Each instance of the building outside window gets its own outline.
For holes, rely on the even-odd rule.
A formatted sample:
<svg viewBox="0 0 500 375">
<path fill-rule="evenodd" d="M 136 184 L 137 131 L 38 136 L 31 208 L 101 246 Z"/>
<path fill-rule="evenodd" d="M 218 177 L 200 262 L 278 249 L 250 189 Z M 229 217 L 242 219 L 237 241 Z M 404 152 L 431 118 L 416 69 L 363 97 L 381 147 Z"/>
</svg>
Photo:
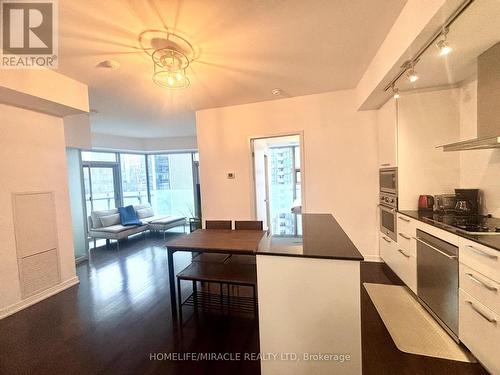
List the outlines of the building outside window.
<svg viewBox="0 0 500 375">
<path fill-rule="evenodd" d="M 301 152 L 298 146 L 287 146 L 285 147 L 274 147 L 270 148 L 270 188 L 271 204 L 270 208 L 273 233 L 281 235 L 292 235 L 296 234 L 297 216 L 290 211 L 296 198 L 300 196 L 300 158 L 295 156 Z"/>
</svg>

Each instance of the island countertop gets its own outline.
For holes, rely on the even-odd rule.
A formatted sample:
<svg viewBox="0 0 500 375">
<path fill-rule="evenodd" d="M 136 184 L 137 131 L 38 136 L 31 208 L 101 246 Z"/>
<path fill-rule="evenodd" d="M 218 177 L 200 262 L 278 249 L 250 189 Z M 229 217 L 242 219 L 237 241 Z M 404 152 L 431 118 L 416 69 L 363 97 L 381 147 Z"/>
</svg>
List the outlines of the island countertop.
<svg viewBox="0 0 500 375">
<path fill-rule="evenodd" d="M 298 257 L 342 260 L 363 261 L 364 258 L 335 219 L 331 214 L 311 214 L 297 215 L 298 225 L 297 235 L 272 235 L 268 233 L 264 236 L 260 242 L 256 254 L 261 255 L 288 256 Z"/>
</svg>

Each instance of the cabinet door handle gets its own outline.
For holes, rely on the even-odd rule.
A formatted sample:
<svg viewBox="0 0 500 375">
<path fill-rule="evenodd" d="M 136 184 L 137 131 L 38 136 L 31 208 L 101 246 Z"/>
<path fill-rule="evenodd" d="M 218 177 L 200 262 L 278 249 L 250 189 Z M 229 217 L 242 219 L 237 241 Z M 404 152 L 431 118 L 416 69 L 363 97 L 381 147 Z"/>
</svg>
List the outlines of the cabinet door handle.
<svg viewBox="0 0 500 375">
<path fill-rule="evenodd" d="M 467 245 L 467 247 L 474 251 L 476 253 L 480 255 L 485 256 L 491 259 L 498 259 L 498 256 L 490 254 L 482 250 L 470 245 Z"/>
<path fill-rule="evenodd" d="M 486 320 L 491 323 L 496 325 L 497 321 L 494 319 L 489 317 L 484 313 L 476 307 L 472 301 L 466 301 L 476 313 L 477 313 Z"/>
<path fill-rule="evenodd" d="M 452 255 L 450 255 L 431 245 L 425 241 L 417 237 L 414 239 L 419 242 L 432 249 L 442 255 L 450 259 L 456 259 L 457 257 L 458 256 Z"/>
<path fill-rule="evenodd" d="M 407 255 L 402 249 L 398 249 L 398 253 L 399 252 L 404 256 L 407 258 L 410 258 L 410 255 Z"/>
<path fill-rule="evenodd" d="M 386 166 L 390 166 L 390 163 L 382 163 L 381 166 L 385 167 Z"/>
<path fill-rule="evenodd" d="M 391 241 L 385 237 L 383 236 L 381 237 L 388 243 L 392 242 Z"/>
<path fill-rule="evenodd" d="M 410 222 L 412 220 L 399 216 L 398 217 L 399 219 L 406 222 Z"/>
<path fill-rule="evenodd" d="M 406 235 L 406 234 L 399 232 L 398 234 L 405 239 L 410 240 L 411 240 L 411 237 Z"/>
<path fill-rule="evenodd" d="M 498 290 L 497 288 L 487 284 L 481 280 L 477 278 L 472 274 L 470 273 L 466 273 L 467 276 L 472 280 L 478 284 L 493 292 L 497 292 Z"/>
</svg>

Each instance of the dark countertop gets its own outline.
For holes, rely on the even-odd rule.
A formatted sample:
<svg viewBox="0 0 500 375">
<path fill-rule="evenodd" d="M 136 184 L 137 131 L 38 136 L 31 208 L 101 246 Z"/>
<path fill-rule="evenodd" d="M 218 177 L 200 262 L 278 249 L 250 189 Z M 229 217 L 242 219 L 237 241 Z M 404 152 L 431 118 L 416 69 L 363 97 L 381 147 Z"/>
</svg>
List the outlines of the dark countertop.
<svg viewBox="0 0 500 375">
<path fill-rule="evenodd" d="M 496 235 L 495 234 L 473 235 L 469 234 L 464 231 L 439 222 L 439 217 L 431 212 L 420 212 L 416 210 L 403 210 L 397 212 L 409 217 L 457 235 L 459 236 L 500 251 L 500 234 Z"/>
<path fill-rule="evenodd" d="M 303 214 L 298 216 L 301 222 L 302 235 L 291 236 L 293 235 L 282 236 L 267 234 L 261 240 L 256 254 L 266 255 L 287 256 L 343 260 L 364 261 L 363 257 L 335 219 L 331 214 Z"/>
</svg>

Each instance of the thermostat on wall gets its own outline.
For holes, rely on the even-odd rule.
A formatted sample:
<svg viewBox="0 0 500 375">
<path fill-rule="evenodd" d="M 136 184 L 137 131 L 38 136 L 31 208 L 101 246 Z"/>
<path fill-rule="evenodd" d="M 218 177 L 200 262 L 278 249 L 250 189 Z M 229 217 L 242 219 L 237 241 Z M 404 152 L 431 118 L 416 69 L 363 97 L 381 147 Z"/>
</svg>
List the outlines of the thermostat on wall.
<svg viewBox="0 0 500 375">
<path fill-rule="evenodd" d="M 231 172 L 227 173 L 227 178 L 230 179 L 234 179 L 235 177 L 235 176 L 234 172 Z"/>
</svg>

